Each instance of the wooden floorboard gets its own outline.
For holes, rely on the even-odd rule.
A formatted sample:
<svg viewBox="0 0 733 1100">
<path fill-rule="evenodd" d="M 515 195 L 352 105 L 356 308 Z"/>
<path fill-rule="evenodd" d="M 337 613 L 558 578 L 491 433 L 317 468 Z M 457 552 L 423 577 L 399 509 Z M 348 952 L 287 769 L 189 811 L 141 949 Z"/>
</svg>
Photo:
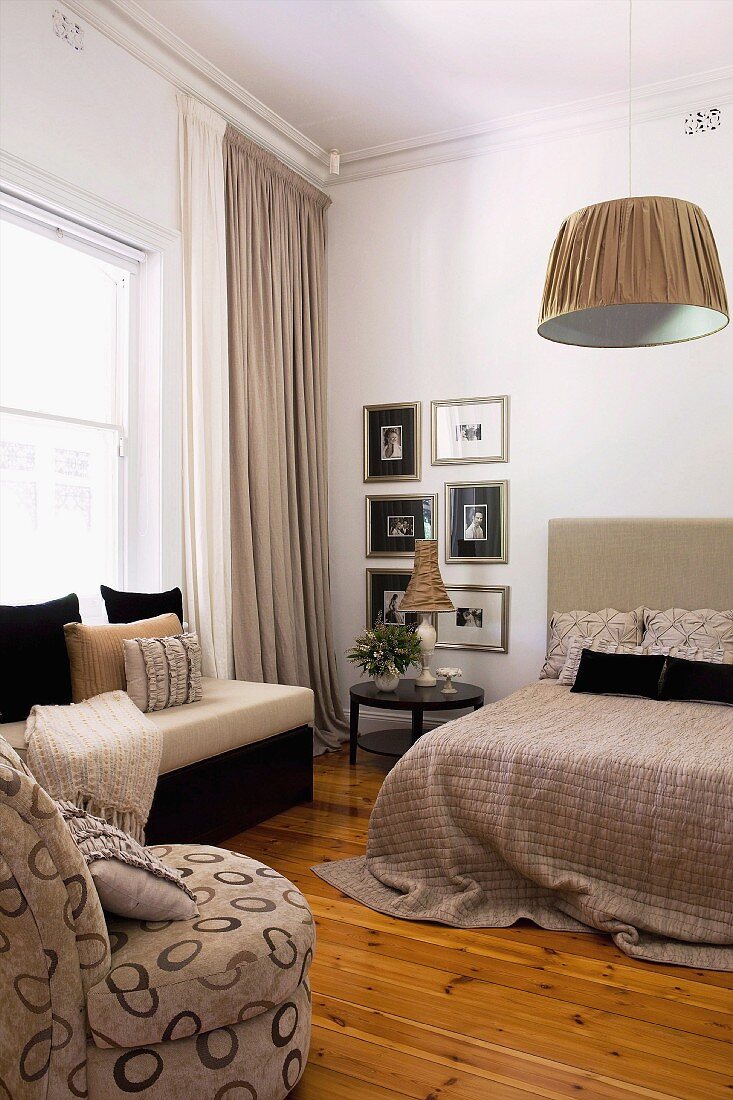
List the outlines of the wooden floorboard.
<svg viewBox="0 0 733 1100">
<path fill-rule="evenodd" d="M 318 946 L 312 971 L 313 1031 L 308 1067 L 291 1100 L 522 1100 L 579 1096 L 592 1100 L 666 1100 L 733 1100 L 733 975 L 651 964 L 627 958 L 606 935 L 548 932 L 526 922 L 509 929 L 465 930 L 398 920 L 364 908 L 312 874 L 311 864 L 364 853 L 369 814 L 389 765 L 379 758 L 361 756 L 354 768 L 343 751 L 316 760 L 314 801 L 290 810 L 232 839 L 226 846 L 263 860 L 291 879 L 308 898 L 317 922 Z"/>
</svg>

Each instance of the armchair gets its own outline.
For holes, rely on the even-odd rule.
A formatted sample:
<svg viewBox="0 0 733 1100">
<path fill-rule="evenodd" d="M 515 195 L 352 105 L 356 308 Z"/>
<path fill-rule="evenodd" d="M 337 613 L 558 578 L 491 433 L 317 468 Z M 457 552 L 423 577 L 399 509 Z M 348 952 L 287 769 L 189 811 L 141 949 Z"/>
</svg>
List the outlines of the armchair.
<svg viewBox="0 0 733 1100">
<path fill-rule="evenodd" d="M 122 1100 L 134 1093 L 146 1100 L 194 1097 L 198 1100 L 250 1095 L 257 1100 L 282 1100 L 296 1084 L 307 1062 L 311 1009 L 307 977 L 313 955 L 314 925 L 306 900 L 285 877 L 246 856 L 207 846 L 179 845 L 156 848 L 157 854 L 183 871 L 198 898 L 200 916 L 190 921 L 146 922 L 104 916 L 90 875 L 55 805 L 0 736 L 0 1095 L 19 1100 L 56 1100 L 87 1096 L 92 1100 Z"/>
</svg>

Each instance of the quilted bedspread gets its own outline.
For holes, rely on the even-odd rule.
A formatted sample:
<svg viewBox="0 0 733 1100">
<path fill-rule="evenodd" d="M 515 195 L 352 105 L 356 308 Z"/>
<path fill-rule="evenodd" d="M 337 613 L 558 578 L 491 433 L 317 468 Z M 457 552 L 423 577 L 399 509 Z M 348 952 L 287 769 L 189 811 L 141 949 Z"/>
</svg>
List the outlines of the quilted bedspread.
<svg viewBox="0 0 733 1100">
<path fill-rule="evenodd" d="M 320 877 L 372 909 L 400 918 L 433 921 L 459 927 L 505 927 L 524 917 L 547 929 L 608 932 L 626 954 L 654 961 L 733 971 L 733 709 L 721 706 L 575 694 L 555 681 L 544 681 L 424 735 L 386 778 L 371 816 L 366 856 L 314 867 Z"/>
</svg>

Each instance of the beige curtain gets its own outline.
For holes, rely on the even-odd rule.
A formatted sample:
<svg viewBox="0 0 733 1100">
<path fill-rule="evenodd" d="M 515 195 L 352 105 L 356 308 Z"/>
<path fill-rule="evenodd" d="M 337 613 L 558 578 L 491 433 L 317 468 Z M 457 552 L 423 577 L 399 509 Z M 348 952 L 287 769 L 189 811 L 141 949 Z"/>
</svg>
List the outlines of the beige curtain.
<svg viewBox="0 0 733 1100">
<path fill-rule="evenodd" d="M 312 686 L 316 699 L 317 750 L 336 746 L 347 732 L 338 692 L 330 608 L 327 512 L 325 333 L 325 212 L 330 200 L 268 153 L 228 127 L 224 142 L 226 197 L 229 330 L 232 573 L 232 611 L 235 675 L 240 679 Z"/>
</svg>

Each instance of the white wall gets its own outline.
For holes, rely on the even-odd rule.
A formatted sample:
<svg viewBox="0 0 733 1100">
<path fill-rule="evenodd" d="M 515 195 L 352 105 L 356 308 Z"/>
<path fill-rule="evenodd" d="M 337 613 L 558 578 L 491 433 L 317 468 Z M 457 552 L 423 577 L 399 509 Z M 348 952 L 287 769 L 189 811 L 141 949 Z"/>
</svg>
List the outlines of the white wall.
<svg viewBox="0 0 733 1100">
<path fill-rule="evenodd" d="M 444 482 L 509 479 L 509 565 L 445 565 L 445 582 L 511 585 L 509 655 L 438 650 L 436 654 L 462 666 L 466 680 L 484 685 L 489 699 L 498 698 L 537 676 L 544 651 L 547 520 L 564 516 L 696 516 L 733 514 L 733 327 L 701 341 L 655 349 L 589 350 L 553 345 L 536 336 L 536 321 L 550 246 L 564 216 L 583 205 L 627 194 L 627 131 L 618 129 L 498 151 L 486 156 L 333 187 L 329 219 L 329 413 L 331 565 L 337 652 L 343 688 L 360 677 L 342 656 L 365 619 L 365 567 L 410 568 L 409 559 L 365 559 L 364 498 L 367 493 L 440 492 L 438 545 L 444 562 Z M 635 128 L 634 193 L 677 195 L 700 203 L 711 218 L 729 288 L 733 292 L 733 209 L 730 203 L 733 151 L 731 126 L 697 138 L 683 135 L 681 117 Z M 430 466 L 430 400 L 505 394 L 511 397 L 509 464 L 449 467 Z M 423 402 L 422 482 L 362 483 L 362 404 L 415 400 Z"/>
<path fill-rule="evenodd" d="M 130 242 L 148 247 L 151 239 L 167 239 L 162 274 L 162 317 L 147 317 L 143 351 L 147 378 L 162 377 L 162 398 L 152 417 L 162 419 L 162 505 L 166 523 L 154 538 L 161 548 L 149 547 L 151 524 L 157 524 L 160 512 L 157 479 L 139 488 L 140 476 L 133 477 L 130 520 L 140 529 L 134 535 L 146 550 L 128 580 L 129 587 L 181 584 L 180 483 L 180 301 L 177 116 L 174 86 L 83 21 L 85 47 L 79 53 L 52 32 L 52 14 L 57 4 L 48 0 L 4 0 L 0 6 L 0 149 L 23 163 L 12 167 L 35 181 L 36 196 L 43 201 L 54 191 L 69 196 L 64 204 L 69 215 L 84 217 L 94 208 L 95 219 L 113 228 L 128 221 L 136 234 Z M 158 258 L 153 258 L 147 277 L 156 282 Z"/>
</svg>

